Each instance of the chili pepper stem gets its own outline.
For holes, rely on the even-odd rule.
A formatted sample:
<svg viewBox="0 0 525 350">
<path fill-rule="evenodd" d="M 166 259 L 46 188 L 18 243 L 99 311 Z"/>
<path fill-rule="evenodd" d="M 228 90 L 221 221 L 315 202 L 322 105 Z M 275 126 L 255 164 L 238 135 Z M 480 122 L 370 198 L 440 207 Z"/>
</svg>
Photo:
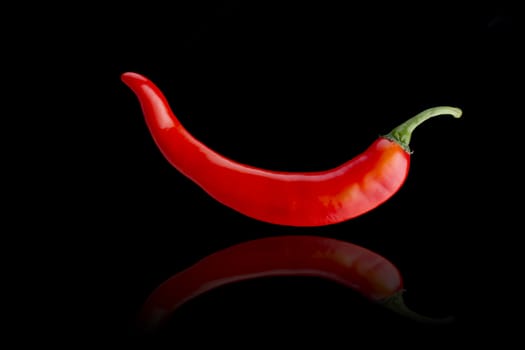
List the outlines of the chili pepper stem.
<svg viewBox="0 0 525 350">
<path fill-rule="evenodd" d="M 380 301 L 380 305 L 385 307 L 392 311 L 416 321 L 421 323 L 434 324 L 445 324 L 450 323 L 455 320 L 453 316 L 441 318 L 434 318 L 418 314 L 414 311 L 408 308 L 404 302 L 403 298 L 403 294 L 404 290 L 402 290 L 389 297 Z"/>
<path fill-rule="evenodd" d="M 384 136 L 386 138 L 397 143 L 409 153 L 412 153 L 409 146 L 412 133 L 416 127 L 417 127 L 425 121 L 433 117 L 441 115 L 451 115 L 455 118 L 459 118 L 462 114 L 462 110 L 458 108 L 446 106 L 438 106 L 423 111 L 406 121 L 392 130 L 391 132 Z"/>
</svg>

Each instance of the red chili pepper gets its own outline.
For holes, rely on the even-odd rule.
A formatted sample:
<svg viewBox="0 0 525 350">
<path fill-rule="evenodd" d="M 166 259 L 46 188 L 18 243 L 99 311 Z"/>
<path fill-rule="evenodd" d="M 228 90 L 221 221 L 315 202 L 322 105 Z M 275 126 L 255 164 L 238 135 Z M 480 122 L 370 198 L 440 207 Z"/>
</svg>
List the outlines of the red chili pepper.
<svg viewBox="0 0 525 350">
<path fill-rule="evenodd" d="M 380 137 L 361 154 L 337 167 L 326 171 L 314 172 L 287 172 L 266 170 L 238 163 L 219 154 L 197 140 L 184 128 L 172 111 L 165 97 L 155 85 L 145 77 L 135 73 L 128 72 L 121 75 L 122 81 L 131 88 L 139 99 L 149 129 L 158 147 L 168 161 L 177 169 L 219 202 L 247 216 L 269 223 L 292 226 L 320 226 L 342 222 L 368 212 L 387 200 L 399 190 L 408 175 L 410 156 L 409 142 L 414 129 L 425 120 L 438 115 L 449 114 L 457 118 L 462 114 L 461 109 L 444 106 L 431 108 L 420 113 L 394 129 L 389 134 Z"/>
<path fill-rule="evenodd" d="M 234 245 L 205 257 L 190 267 L 174 275 L 157 287 L 148 297 L 139 313 L 139 328 L 146 331 L 154 331 L 162 327 L 176 309 L 186 302 L 202 294 L 220 286 L 240 281 L 262 277 L 281 276 L 307 276 L 318 277 L 337 282 L 356 291 L 371 301 L 379 303 L 400 314 L 419 321 L 433 323 L 451 322 L 452 318 L 435 319 L 420 315 L 408 309 L 402 300 L 403 286 L 402 278 L 397 268 L 385 258 L 363 247 L 347 242 L 330 238 L 314 236 L 280 236 L 253 240 Z"/>
</svg>

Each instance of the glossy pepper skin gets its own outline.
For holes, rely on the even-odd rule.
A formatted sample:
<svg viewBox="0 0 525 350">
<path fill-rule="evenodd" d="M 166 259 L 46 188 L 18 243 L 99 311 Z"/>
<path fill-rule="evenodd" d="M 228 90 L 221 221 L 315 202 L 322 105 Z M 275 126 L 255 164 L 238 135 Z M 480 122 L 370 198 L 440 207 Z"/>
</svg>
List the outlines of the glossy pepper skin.
<svg viewBox="0 0 525 350">
<path fill-rule="evenodd" d="M 255 278 L 278 276 L 307 276 L 318 277 L 337 282 L 359 293 L 369 300 L 380 304 L 402 315 L 418 321 L 432 323 L 447 323 L 452 318 L 435 319 L 420 315 L 408 309 L 403 303 L 402 294 L 404 290 L 402 277 L 399 271 L 390 261 L 378 254 L 360 246 L 348 242 L 330 238 L 304 235 L 271 237 L 253 240 L 237 244 L 216 252 L 200 260 L 185 270 L 177 273 L 158 286 L 149 296 L 143 305 L 138 316 L 138 325 L 141 330 L 148 332 L 154 332 L 162 327 L 176 309 L 186 302 L 222 285 Z"/>
<path fill-rule="evenodd" d="M 154 140 L 166 159 L 179 171 L 198 185 L 217 201 L 251 218 L 273 224 L 302 227 L 322 226 L 342 222 L 366 213 L 387 200 L 398 191 L 406 179 L 409 169 L 411 153 L 409 147 L 410 136 L 415 127 L 431 117 L 444 114 L 460 117 L 462 112 L 458 108 L 442 106 L 429 109 L 422 112 L 396 128 L 387 135 L 378 138 L 361 154 L 335 168 L 318 172 L 291 172 L 266 170 L 243 164 L 222 156 L 193 137 L 184 127 L 173 113 L 164 95 L 148 78 L 136 73 L 128 72 L 121 75 L 121 79 L 136 95 L 140 102 L 145 119 Z"/>
</svg>

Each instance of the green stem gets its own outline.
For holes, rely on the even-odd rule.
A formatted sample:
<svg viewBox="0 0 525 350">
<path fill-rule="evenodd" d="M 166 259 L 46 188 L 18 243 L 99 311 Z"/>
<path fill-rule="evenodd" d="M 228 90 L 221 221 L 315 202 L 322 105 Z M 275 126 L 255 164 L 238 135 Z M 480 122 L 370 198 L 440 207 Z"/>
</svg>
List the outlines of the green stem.
<svg viewBox="0 0 525 350">
<path fill-rule="evenodd" d="M 443 318 L 434 318 L 422 315 L 419 314 L 409 309 L 405 304 L 402 295 L 403 291 L 399 291 L 393 295 L 381 301 L 380 304 L 388 309 L 397 313 L 403 316 L 421 323 L 434 324 L 446 324 L 451 323 L 455 318 L 451 316 Z"/>
<path fill-rule="evenodd" d="M 462 113 L 461 109 L 447 106 L 437 106 L 439 107 L 430 108 L 421 112 L 403 123 L 392 130 L 391 132 L 384 136 L 386 138 L 397 143 L 405 149 L 409 154 L 411 152 L 409 145 L 412 133 L 416 127 L 425 121 L 433 117 L 441 115 L 451 115 L 456 118 L 461 117 Z"/>
</svg>

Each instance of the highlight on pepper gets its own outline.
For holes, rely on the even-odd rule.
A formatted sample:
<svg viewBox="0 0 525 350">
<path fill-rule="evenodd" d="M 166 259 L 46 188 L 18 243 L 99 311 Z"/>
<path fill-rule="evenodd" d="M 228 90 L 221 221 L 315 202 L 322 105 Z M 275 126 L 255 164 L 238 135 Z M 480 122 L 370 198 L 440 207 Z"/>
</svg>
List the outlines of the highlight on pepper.
<svg viewBox="0 0 525 350">
<path fill-rule="evenodd" d="M 267 170 L 240 163 L 226 157 L 209 148 L 190 134 L 174 114 L 165 96 L 154 83 L 142 75 L 131 72 L 121 74 L 122 81 L 134 92 L 140 103 L 149 130 L 157 146 L 169 163 L 220 203 L 246 216 L 265 222 L 280 225 L 309 227 L 336 224 L 367 213 L 392 197 L 403 185 L 408 175 L 411 153 L 409 145 L 412 133 L 417 126 L 435 116 L 450 115 L 458 119 L 463 112 L 458 108 L 446 106 L 433 107 L 421 112 L 395 128 L 389 133 L 374 140 L 368 148 L 348 161 L 332 169 L 313 172 L 292 172 Z"/>
</svg>

